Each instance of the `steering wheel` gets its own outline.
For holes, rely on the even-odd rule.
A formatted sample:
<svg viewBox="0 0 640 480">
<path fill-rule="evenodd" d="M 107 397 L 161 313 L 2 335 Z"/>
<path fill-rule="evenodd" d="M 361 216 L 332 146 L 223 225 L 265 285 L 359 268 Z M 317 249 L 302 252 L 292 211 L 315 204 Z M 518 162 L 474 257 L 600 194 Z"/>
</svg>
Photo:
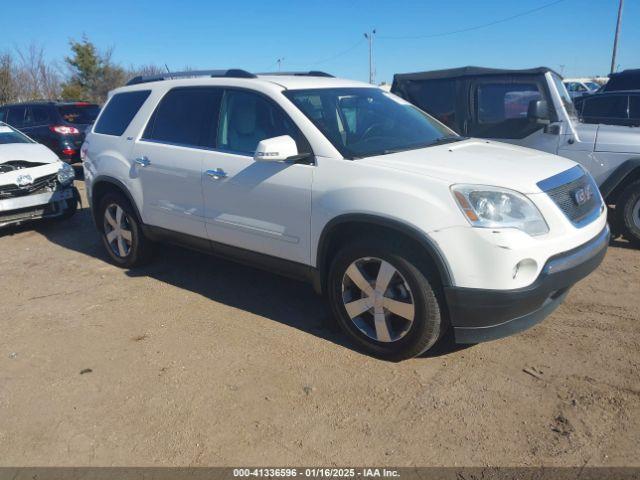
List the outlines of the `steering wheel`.
<svg viewBox="0 0 640 480">
<path fill-rule="evenodd" d="M 386 130 L 383 124 L 381 123 L 374 123 L 367 127 L 363 133 L 360 138 L 360 142 L 361 141 L 365 139 L 369 136 L 374 134 L 374 131 L 377 135 L 374 136 L 383 137 L 385 136 L 385 130 Z M 375 131 L 378 130 L 380 131 Z"/>
</svg>

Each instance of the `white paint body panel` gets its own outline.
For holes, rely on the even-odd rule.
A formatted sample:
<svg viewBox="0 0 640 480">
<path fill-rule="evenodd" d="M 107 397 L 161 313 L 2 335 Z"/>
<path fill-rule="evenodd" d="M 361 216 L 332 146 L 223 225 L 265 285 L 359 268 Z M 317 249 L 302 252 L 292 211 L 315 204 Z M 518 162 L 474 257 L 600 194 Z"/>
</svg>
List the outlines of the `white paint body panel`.
<svg viewBox="0 0 640 480">
<path fill-rule="evenodd" d="M 204 78 L 165 81 L 125 87 L 115 92 L 151 89 L 152 93 L 121 137 L 89 133 L 86 141 L 85 176 L 89 193 L 97 176 L 105 175 L 116 179 L 126 186 L 146 223 L 316 267 L 319 240 L 328 222 L 340 216 L 350 214 L 368 214 L 400 222 L 427 237 L 441 252 L 451 272 L 455 286 L 491 289 L 514 289 L 530 284 L 550 257 L 588 242 L 605 227 L 606 212 L 586 227 L 576 229 L 536 183 L 575 166 L 574 162 L 549 154 L 501 143 L 474 139 L 416 150 L 355 160 L 346 160 L 320 132 L 282 93 L 285 88 L 372 87 L 367 84 L 330 78 L 272 76 L 253 79 L 225 78 Z M 279 162 L 255 162 L 251 157 L 207 149 L 195 149 L 165 145 L 152 146 L 140 141 L 141 132 L 160 99 L 172 87 L 193 85 L 229 86 L 251 89 L 268 96 L 288 114 L 309 141 L 316 158 L 314 166 Z M 544 216 L 550 228 L 549 234 L 533 237 L 517 230 L 472 228 L 461 212 L 450 191 L 451 185 L 460 183 L 485 184 L 509 188 L 527 194 Z M 523 259 L 534 259 L 537 271 L 513 279 L 514 264 Z M 148 167 L 136 168 L 134 160 L 142 153 L 152 162 Z M 222 169 L 227 176 L 213 180 L 206 171 Z"/>
</svg>

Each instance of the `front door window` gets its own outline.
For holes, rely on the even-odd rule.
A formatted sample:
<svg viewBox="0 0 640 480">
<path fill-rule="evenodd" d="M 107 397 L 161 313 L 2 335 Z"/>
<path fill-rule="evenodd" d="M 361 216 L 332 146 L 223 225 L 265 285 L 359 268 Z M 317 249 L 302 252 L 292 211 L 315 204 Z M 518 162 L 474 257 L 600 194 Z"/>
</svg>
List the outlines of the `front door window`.
<svg viewBox="0 0 640 480">
<path fill-rule="evenodd" d="M 476 84 L 474 90 L 474 110 L 473 121 L 470 127 L 470 135 L 487 138 L 521 139 L 545 127 L 530 117 L 529 113 L 537 101 L 546 101 L 547 97 L 539 84 L 534 81 L 510 82 L 489 81 Z"/>
</svg>

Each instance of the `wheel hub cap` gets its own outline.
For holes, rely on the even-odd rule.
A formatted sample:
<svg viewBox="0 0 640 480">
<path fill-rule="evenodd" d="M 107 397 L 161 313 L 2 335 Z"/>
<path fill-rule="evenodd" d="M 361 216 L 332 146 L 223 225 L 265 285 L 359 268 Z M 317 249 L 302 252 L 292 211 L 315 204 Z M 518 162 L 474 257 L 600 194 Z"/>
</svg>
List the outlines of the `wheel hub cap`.
<svg viewBox="0 0 640 480">
<path fill-rule="evenodd" d="M 115 204 L 110 204 L 105 211 L 104 220 L 104 234 L 108 244 L 114 254 L 121 258 L 126 257 L 131 252 L 132 239 L 131 226 L 129 217 L 119 205 Z"/>
<path fill-rule="evenodd" d="M 415 310 L 414 302 L 410 287 L 399 271 L 388 262 L 378 258 L 366 257 L 355 261 L 348 267 L 343 276 L 342 285 L 342 296 L 343 304 L 348 316 L 357 328 L 368 337 L 379 342 L 394 342 L 404 337 L 409 330 L 414 320 Z"/>
<path fill-rule="evenodd" d="M 640 228 L 640 198 L 636 203 L 634 207 L 632 216 L 633 220 L 634 223 L 637 228 Z"/>
</svg>

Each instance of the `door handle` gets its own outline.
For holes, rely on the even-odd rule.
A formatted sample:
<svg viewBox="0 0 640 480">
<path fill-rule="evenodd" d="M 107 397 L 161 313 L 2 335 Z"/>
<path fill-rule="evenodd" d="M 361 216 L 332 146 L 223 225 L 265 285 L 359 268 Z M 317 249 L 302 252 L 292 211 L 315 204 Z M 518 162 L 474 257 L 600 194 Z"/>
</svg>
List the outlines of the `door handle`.
<svg viewBox="0 0 640 480">
<path fill-rule="evenodd" d="M 150 160 L 145 156 L 140 156 L 142 157 L 138 157 L 134 160 L 136 164 L 142 167 L 145 167 L 151 164 Z"/>
<path fill-rule="evenodd" d="M 226 172 L 220 168 L 218 168 L 214 170 L 206 170 L 205 174 L 211 178 L 211 179 L 215 180 L 219 180 L 223 178 L 226 178 L 227 176 Z"/>
</svg>

